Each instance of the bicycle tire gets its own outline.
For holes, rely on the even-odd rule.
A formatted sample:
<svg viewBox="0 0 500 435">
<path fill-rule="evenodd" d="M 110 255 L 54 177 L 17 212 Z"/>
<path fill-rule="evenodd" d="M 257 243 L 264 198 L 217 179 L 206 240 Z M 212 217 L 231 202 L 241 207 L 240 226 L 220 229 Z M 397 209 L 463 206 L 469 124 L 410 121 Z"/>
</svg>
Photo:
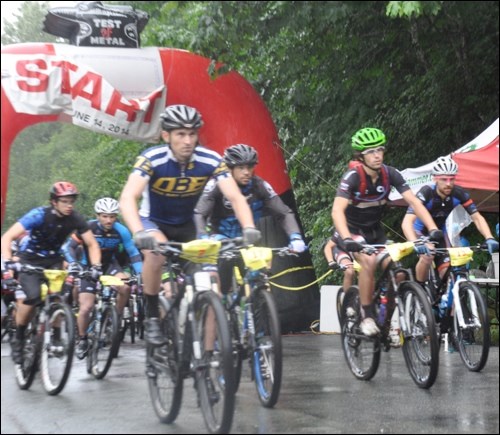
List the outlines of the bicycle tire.
<svg viewBox="0 0 500 435">
<path fill-rule="evenodd" d="M 489 318 L 486 304 L 478 287 L 472 283 L 467 281 L 459 283 L 459 301 L 454 300 L 454 304 L 460 303 L 465 322 L 467 326 L 465 330 L 459 326 L 455 308 L 454 325 L 454 330 L 459 352 L 464 363 L 469 370 L 474 372 L 478 372 L 483 369 L 487 362 L 491 341 Z M 477 309 L 477 318 L 472 313 L 471 298 L 474 298 Z"/>
<path fill-rule="evenodd" d="M 65 386 L 71 370 L 75 345 L 75 320 L 71 309 L 65 304 L 55 303 L 50 306 L 50 317 L 49 319 L 50 331 L 44 331 L 50 333 L 49 343 L 43 343 L 41 355 L 41 374 L 43 386 L 49 395 L 56 395 L 60 393 Z M 57 324 L 60 331 L 59 343 L 54 336 L 53 324 Z"/>
<path fill-rule="evenodd" d="M 168 302 L 161 296 L 159 301 L 161 324 L 161 328 L 167 339 L 166 345 L 159 347 L 147 346 L 148 361 L 155 376 L 148 376 L 148 386 L 153 407 L 160 421 L 167 424 L 173 423 L 176 419 L 181 408 L 183 392 L 183 378 L 180 372 L 178 314 L 177 307 L 170 307 Z"/>
<path fill-rule="evenodd" d="M 25 390 L 29 389 L 33 382 L 38 369 L 41 347 L 40 338 L 37 333 L 38 315 L 37 313 L 32 319 L 28 325 L 25 332 L 25 339 L 23 352 L 24 356 L 23 365 L 15 364 L 15 375 L 17 384 L 21 390 Z"/>
<path fill-rule="evenodd" d="M 229 325 L 231 333 L 232 344 L 233 354 L 233 359 L 235 387 L 235 393 L 238 391 L 241 380 L 243 363 L 244 355 L 244 349 L 240 333 L 241 329 L 240 318 L 239 314 L 235 310 L 234 308 L 228 311 L 229 320 Z"/>
<path fill-rule="evenodd" d="M 202 358 L 203 362 L 195 373 L 195 381 L 200 406 L 207 429 L 211 433 L 229 433 L 234 415 L 235 395 L 235 388 L 233 364 L 233 355 L 231 338 L 225 310 L 219 297 L 212 291 L 197 292 L 194 303 L 195 323 L 198 334 L 193 335 L 199 337 L 199 342 L 202 347 Z M 204 351 L 204 345 L 210 341 L 206 337 L 210 324 L 206 319 L 211 307 L 215 317 L 215 347 L 211 356 Z"/>
<path fill-rule="evenodd" d="M 11 341 L 15 333 L 16 328 L 15 323 L 15 316 L 17 309 L 16 302 L 10 302 L 7 308 L 7 311 L 2 323 L 1 342 L 8 335 L 8 342 Z"/>
<path fill-rule="evenodd" d="M 342 305 L 345 295 L 344 289 L 342 287 L 338 290 L 336 300 L 337 315 L 340 323 L 341 319 L 341 313 Z"/>
<path fill-rule="evenodd" d="M 259 399 L 262 405 L 267 408 L 271 408 L 277 403 L 281 387 L 282 375 L 282 346 L 280 325 L 277 308 L 272 295 L 265 286 L 257 289 L 253 292 L 251 297 L 253 314 L 255 329 L 255 339 L 256 347 L 251 350 L 251 360 L 254 379 Z"/>
<path fill-rule="evenodd" d="M 414 282 L 406 281 L 400 284 L 398 291 L 402 298 L 404 310 L 403 316 L 405 320 L 408 330 L 404 332 L 403 352 L 406 364 L 412 378 L 418 387 L 426 389 L 430 388 L 434 383 L 438 374 L 439 360 L 439 340 L 436 331 L 436 326 L 432 309 L 427 295 L 420 285 Z"/>
<path fill-rule="evenodd" d="M 106 304 L 103 310 L 100 321 L 101 323 L 99 333 L 95 335 L 92 348 L 89 352 L 88 357 L 92 357 L 91 368 L 92 375 L 97 379 L 103 379 L 106 375 L 110 368 L 113 360 L 118 351 L 120 342 L 119 329 L 119 316 L 114 306 Z"/>
<path fill-rule="evenodd" d="M 353 375 L 358 379 L 368 381 L 374 377 L 379 367 L 381 350 L 378 336 L 372 337 L 368 337 L 361 333 L 359 326 L 361 322 L 359 291 L 358 286 L 352 286 L 346 291 L 341 310 L 341 332 L 342 346 L 347 363 Z"/>
</svg>

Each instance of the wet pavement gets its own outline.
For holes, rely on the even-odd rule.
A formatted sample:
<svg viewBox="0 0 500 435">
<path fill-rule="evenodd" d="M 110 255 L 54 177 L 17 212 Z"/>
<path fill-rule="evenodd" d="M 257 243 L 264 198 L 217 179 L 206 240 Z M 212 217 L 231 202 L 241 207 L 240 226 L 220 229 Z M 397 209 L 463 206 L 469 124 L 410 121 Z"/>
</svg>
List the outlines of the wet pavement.
<svg viewBox="0 0 500 435">
<path fill-rule="evenodd" d="M 259 403 L 254 386 L 249 377 L 249 368 L 245 367 L 237 397 L 232 433 L 318 433 L 499 433 L 499 347 L 491 348 L 488 364 L 481 373 L 468 372 L 457 353 L 446 353 L 441 350 L 439 375 L 435 384 L 430 390 L 422 390 L 415 385 L 408 372 L 400 348 L 383 354 L 378 372 L 371 381 L 358 381 L 350 372 L 345 362 L 338 335 L 297 334 L 283 337 L 284 353 L 284 374 L 280 399 L 274 409 L 265 409 Z M 179 416 L 173 425 L 160 424 L 151 406 L 144 371 L 144 346 L 140 344 L 125 344 L 105 379 L 99 382 L 86 373 L 84 361 L 75 361 L 68 384 L 59 396 L 50 397 L 44 391 L 39 378 L 27 392 L 19 390 L 14 379 L 9 346 L 2 342 L 1 375 L 1 433 L 53 433 L 58 434 L 83 433 L 123 433 L 178 434 L 207 432 L 196 401 L 191 379 L 186 381 L 183 403 Z"/>
</svg>

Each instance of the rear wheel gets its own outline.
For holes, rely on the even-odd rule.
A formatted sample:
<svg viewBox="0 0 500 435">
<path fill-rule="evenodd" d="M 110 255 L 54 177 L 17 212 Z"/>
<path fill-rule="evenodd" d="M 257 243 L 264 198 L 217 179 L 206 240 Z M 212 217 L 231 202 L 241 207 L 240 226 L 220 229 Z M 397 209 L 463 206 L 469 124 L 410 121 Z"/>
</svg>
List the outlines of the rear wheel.
<svg viewBox="0 0 500 435">
<path fill-rule="evenodd" d="M 342 304 L 344 299 L 345 293 L 342 287 L 338 290 L 336 299 L 337 315 L 339 320 L 339 324 L 341 319 L 341 314 Z"/>
<path fill-rule="evenodd" d="M 7 308 L 7 312 L 2 321 L 1 328 L 1 340 L 3 341 L 4 337 L 7 337 L 9 342 L 14 335 L 16 327 L 15 324 L 15 318 L 17 309 L 16 308 L 16 302 L 10 302 Z"/>
<path fill-rule="evenodd" d="M 160 297 L 160 310 L 161 328 L 167 340 L 166 344 L 161 347 L 153 347 L 148 345 L 147 350 L 147 363 L 148 383 L 150 395 L 154 410 L 162 423 L 173 423 L 177 417 L 182 403 L 183 387 L 183 378 L 180 372 L 179 351 L 178 312 L 176 307 L 170 308 L 169 303 L 162 297 Z"/>
<path fill-rule="evenodd" d="M 428 297 L 423 289 L 417 284 L 413 282 L 403 282 L 400 286 L 399 291 L 402 296 L 404 309 L 404 318 L 406 323 L 407 331 L 404 331 L 404 337 L 403 352 L 408 369 L 413 380 L 421 388 L 430 388 L 434 383 L 438 373 L 439 357 L 439 342 L 433 312 Z"/>
<path fill-rule="evenodd" d="M 194 305 L 197 333 L 193 337 L 199 337 L 202 357 L 202 364 L 195 373 L 195 379 L 200 405 L 206 425 L 210 433 L 228 433 L 231 427 L 234 412 L 235 390 L 233 359 L 233 352 L 230 333 L 225 310 L 217 294 L 211 291 L 205 291 L 202 293 L 198 293 Z"/>
<path fill-rule="evenodd" d="M 459 352 L 462 359 L 469 370 L 477 372 L 483 369 L 488 359 L 490 343 L 490 334 L 489 319 L 486 304 L 481 294 L 479 289 L 475 284 L 468 282 L 461 282 L 459 285 L 459 300 L 454 302 L 455 307 L 454 324 L 454 329 Z M 460 324 L 457 312 L 457 304 L 460 304 L 461 309 L 464 321 L 463 325 Z"/>
<path fill-rule="evenodd" d="M 45 332 L 45 336 L 42 348 L 41 357 L 41 369 L 42 381 L 45 389 L 49 395 L 56 395 L 64 388 L 71 370 L 75 344 L 75 321 L 71 309 L 65 304 L 56 303 L 50 306 L 49 330 Z"/>
<path fill-rule="evenodd" d="M 109 304 L 104 307 L 100 321 L 100 325 L 99 332 L 95 334 L 92 349 L 90 349 L 88 357 L 92 358 L 91 365 L 91 371 L 95 378 L 99 379 L 103 379 L 107 373 L 111 365 L 113 359 L 117 354 L 120 342 L 119 329 L 119 317 L 115 307 Z"/>
<path fill-rule="evenodd" d="M 361 380 L 370 380 L 376 373 L 378 369 L 380 361 L 380 345 L 378 337 L 366 337 L 360 330 L 359 326 L 361 322 L 359 291 L 357 286 L 352 286 L 347 291 L 344 298 L 341 310 L 341 336 L 344 353 L 348 366 L 355 377 Z"/>
</svg>

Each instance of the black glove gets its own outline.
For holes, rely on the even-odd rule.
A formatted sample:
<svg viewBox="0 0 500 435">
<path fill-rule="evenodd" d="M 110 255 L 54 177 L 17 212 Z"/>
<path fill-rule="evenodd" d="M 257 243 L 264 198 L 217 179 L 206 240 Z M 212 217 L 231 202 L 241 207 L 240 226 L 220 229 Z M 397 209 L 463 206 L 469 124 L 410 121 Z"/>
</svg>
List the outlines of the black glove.
<svg viewBox="0 0 500 435">
<path fill-rule="evenodd" d="M 333 261 L 328 262 L 328 265 L 329 269 L 333 270 L 337 270 L 338 268 L 338 266 L 335 260 L 331 260 Z"/>
<path fill-rule="evenodd" d="M 100 276 L 103 274 L 101 265 L 92 265 L 89 270 L 91 275 L 92 280 L 97 281 L 98 281 Z"/>
<path fill-rule="evenodd" d="M 442 241 L 444 236 L 442 231 L 438 229 L 434 229 L 436 230 L 431 230 L 429 233 L 429 240 L 431 241 L 438 242 Z"/>
<path fill-rule="evenodd" d="M 349 252 L 359 252 L 363 250 L 364 249 L 363 245 L 358 242 L 355 241 L 351 238 L 347 238 L 343 239 L 344 248 Z"/>
<path fill-rule="evenodd" d="M 242 234 L 243 232 L 243 241 L 245 245 L 253 245 L 258 242 L 261 238 L 261 232 L 255 228 L 251 227 L 248 227 L 243 229 Z"/>
<path fill-rule="evenodd" d="M 134 236 L 134 242 L 138 249 L 154 250 L 158 248 L 158 243 L 152 234 L 145 231 L 145 230 L 141 230 L 136 232 Z"/>
</svg>

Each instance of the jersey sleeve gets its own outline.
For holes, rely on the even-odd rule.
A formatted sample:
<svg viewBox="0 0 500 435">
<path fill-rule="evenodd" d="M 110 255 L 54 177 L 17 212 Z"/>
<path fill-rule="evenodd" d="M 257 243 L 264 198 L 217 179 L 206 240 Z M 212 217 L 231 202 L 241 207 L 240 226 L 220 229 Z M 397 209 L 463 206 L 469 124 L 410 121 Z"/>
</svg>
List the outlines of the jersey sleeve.
<svg viewBox="0 0 500 435">
<path fill-rule="evenodd" d="M 350 170 L 344 174 L 340 182 L 340 184 L 336 192 L 336 196 L 338 196 L 350 200 L 354 195 L 359 185 L 359 176 L 356 170 Z"/>
<path fill-rule="evenodd" d="M 400 194 L 410 190 L 410 188 L 408 184 L 402 175 L 396 168 L 388 166 L 389 178 L 390 185 L 394 187 Z"/>
<path fill-rule="evenodd" d="M 117 222 L 115 225 L 115 228 L 119 234 L 122 240 L 125 249 L 130 259 L 130 262 L 136 273 L 138 274 L 142 272 L 142 258 L 140 253 L 133 241 L 130 231 L 122 224 Z"/>
<path fill-rule="evenodd" d="M 42 225 L 44 221 L 45 211 L 45 207 L 38 207 L 33 209 L 26 214 L 17 221 L 28 231 L 32 230 L 32 229 Z"/>
<path fill-rule="evenodd" d="M 222 195 L 216 183 L 216 180 L 210 180 L 205 187 L 203 194 L 200 197 L 194 211 L 194 222 L 196 227 L 196 231 L 198 236 L 204 235 L 207 233 L 207 229 L 206 229 L 209 217 L 210 217 L 213 211 L 217 195 Z"/>
</svg>

